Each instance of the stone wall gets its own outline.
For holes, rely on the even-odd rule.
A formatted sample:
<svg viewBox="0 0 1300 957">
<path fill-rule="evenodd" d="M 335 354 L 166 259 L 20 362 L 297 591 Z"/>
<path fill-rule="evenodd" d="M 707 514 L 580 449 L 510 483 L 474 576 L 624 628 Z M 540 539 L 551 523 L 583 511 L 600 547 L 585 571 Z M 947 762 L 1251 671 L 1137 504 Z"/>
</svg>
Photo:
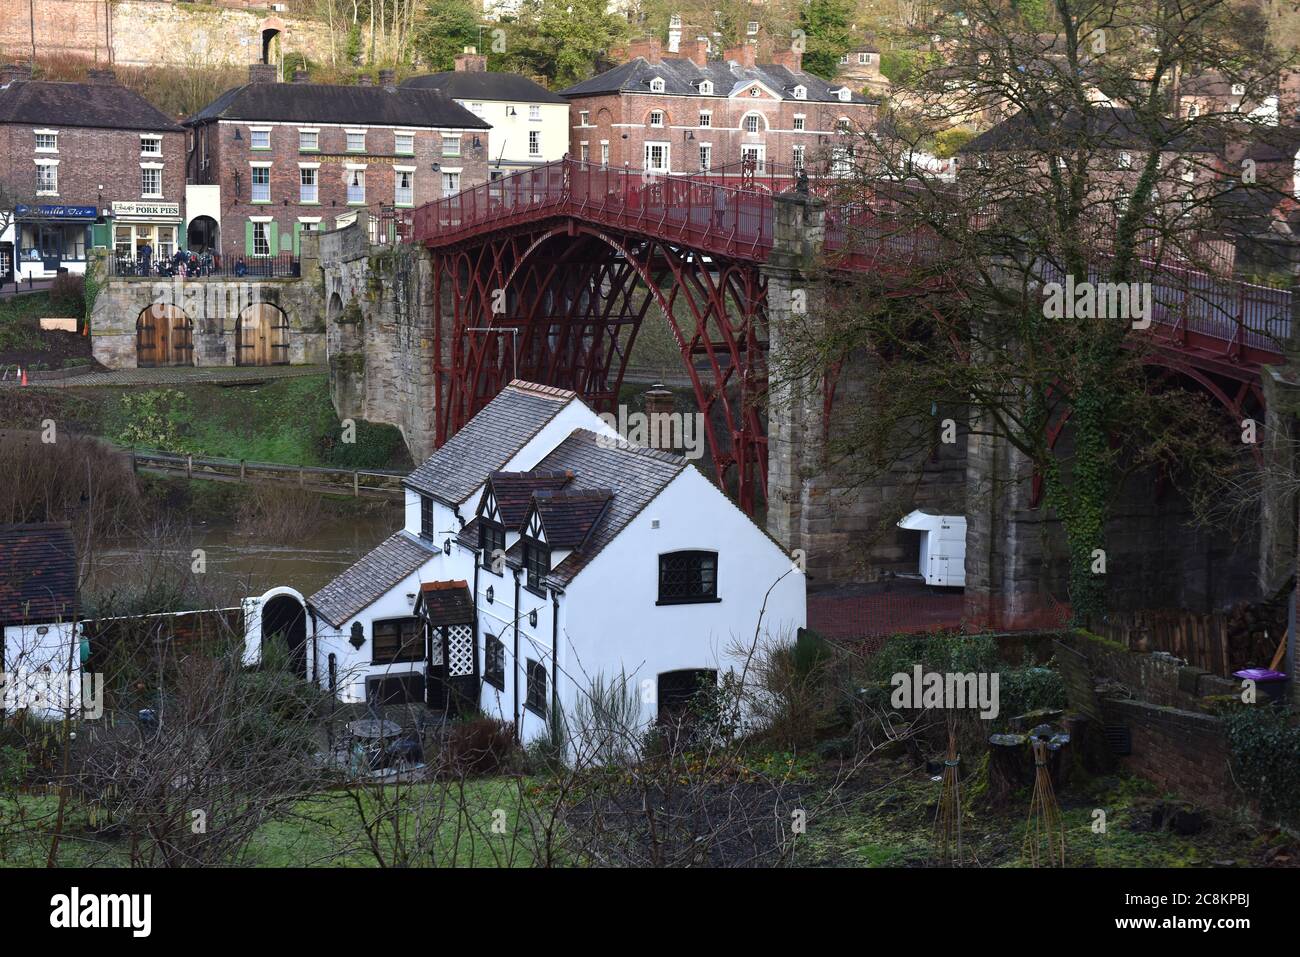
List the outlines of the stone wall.
<svg viewBox="0 0 1300 957">
<path fill-rule="evenodd" d="M 169 280 L 132 277 L 105 278 L 106 259 L 102 250 L 95 252 L 92 267 L 103 282 L 94 302 L 90 332 L 93 357 L 110 369 L 137 368 L 137 323 L 143 310 L 161 304 L 181 309 L 192 324 L 193 361 L 196 366 L 236 365 L 236 326 L 240 315 L 251 306 L 264 303 L 278 307 L 289 318 L 289 364 L 321 364 L 326 361 L 325 308 L 313 234 L 303 236 L 300 277 L 277 279 L 198 278 Z"/>
<path fill-rule="evenodd" d="M 167 0 L 21 0 L 0 0 L 0 55 L 31 57 L 34 31 L 37 58 L 73 56 L 126 66 L 183 65 L 203 66 L 242 65 L 261 60 L 262 29 L 280 30 L 274 63 L 297 53 L 317 61 L 326 61 L 331 53 L 328 32 L 314 21 L 267 15 L 266 4 L 252 5 L 239 0 L 220 0 L 208 4 L 178 3 Z"/>
<path fill-rule="evenodd" d="M 331 374 L 331 393 L 338 416 L 394 425 L 402 432 L 407 448 L 417 463 L 434 451 L 436 399 L 434 373 L 434 315 L 430 261 L 427 251 L 416 245 L 370 246 L 367 219 L 363 213 L 352 226 L 319 234 L 326 306 L 327 350 Z"/>
</svg>

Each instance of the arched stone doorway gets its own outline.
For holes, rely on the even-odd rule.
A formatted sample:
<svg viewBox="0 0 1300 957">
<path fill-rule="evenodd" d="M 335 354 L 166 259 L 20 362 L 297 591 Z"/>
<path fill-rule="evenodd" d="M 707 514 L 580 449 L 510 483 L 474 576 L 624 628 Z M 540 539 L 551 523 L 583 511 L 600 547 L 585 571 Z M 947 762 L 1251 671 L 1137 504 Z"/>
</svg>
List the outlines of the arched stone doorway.
<svg viewBox="0 0 1300 957">
<path fill-rule="evenodd" d="M 269 303 L 255 303 L 243 309 L 236 322 L 236 364 L 242 366 L 288 365 L 290 361 L 289 348 L 289 319 L 282 309 Z"/>
<path fill-rule="evenodd" d="M 280 594 L 264 602 L 260 614 L 262 659 L 263 663 L 276 661 L 278 652 L 286 653 L 288 669 L 296 676 L 305 680 L 307 676 L 306 633 L 306 614 L 304 606 L 293 594 Z M 274 644 L 277 648 L 277 652 L 267 652 Z"/>
<path fill-rule="evenodd" d="M 137 320 L 137 366 L 144 368 L 166 366 L 194 366 L 193 351 L 193 324 L 189 316 L 177 306 L 166 304 L 154 304 L 141 311 Z"/>
<path fill-rule="evenodd" d="M 186 237 L 186 245 L 188 250 L 199 253 L 208 252 L 216 253 L 219 248 L 219 226 L 214 218 L 206 215 L 196 216 L 188 225 Z"/>
</svg>

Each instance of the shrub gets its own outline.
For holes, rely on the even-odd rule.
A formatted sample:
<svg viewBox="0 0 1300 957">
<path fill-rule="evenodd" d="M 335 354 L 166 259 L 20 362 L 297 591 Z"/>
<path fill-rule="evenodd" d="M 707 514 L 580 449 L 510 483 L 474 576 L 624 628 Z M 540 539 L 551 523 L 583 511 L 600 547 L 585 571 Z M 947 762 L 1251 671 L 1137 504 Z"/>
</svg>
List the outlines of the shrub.
<svg viewBox="0 0 1300 957">
<path fill-rule="evenodd" d="M 359 420 L 355 422 L 354 442 L 343 442 L 344 427 L 341 423 L 332 428 L 329 434 L 322 439 L 322 459 L 331 466 L 350 469 L 384 468 L 400 455 L 404 447 L 400 431 L 392 426 Z"/>
<path fill-rule="evenodd" d="M 183 392 L 173 389 L 157 389 L 121 395 L 121 407 L 127 421 L 116 437 L 118 443 L 129 446 L 183 454 L 191 450 L 180 436 L 180 421 L 190 413 L 190 401 Z"/>
<path fill-rule="evenodd" d="M 85 285 L 84 277 L 68 273 L 60 273 L 50 287 L 49 296 L 52 309 L 62 315 L 80 318 L 84 317 L 86 308 Z"/>
<path fill-rule="evenodd" d="M 484 716 L 459 722 L 451 727 L 444 749 L 443 756 L 448 769 L 454 773 L 470 776 L 495 774 L 504 769 L 515 754 L 516 748 L 512 723 Z"/>
<path fill-rule="evenodd" d="M 1262 812 L 1295 821 L 1300 814 L 1300 727 L 1292 725 L 1290 712 L 1286 709 L 1264 705 L 1238 707 L 1224 717 L 1235 779 L 1249 797 L 1259 801 Z"/>
</svg>

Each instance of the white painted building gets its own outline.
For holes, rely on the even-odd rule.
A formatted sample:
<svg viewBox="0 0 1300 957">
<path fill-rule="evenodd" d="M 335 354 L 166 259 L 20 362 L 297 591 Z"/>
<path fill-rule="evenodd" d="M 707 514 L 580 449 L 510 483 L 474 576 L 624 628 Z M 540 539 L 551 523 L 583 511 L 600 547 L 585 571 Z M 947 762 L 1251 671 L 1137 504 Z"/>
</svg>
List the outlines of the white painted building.
<svg viewBox="0 0 1300 957">
<path fill-rule="evenodd" d="M 470 47 L 455 57 L 455 70 L 409 78 L 402 84 L 403 88 L 437 89 L 492 126 L 489 178 L 493 179 L 563 158 L 569 147 L 569 102 L 527 77 L 514 74 L 486 71 L 487 58 Z"/>
<path fill-rule="evenodd" d="M 597 674 L 611 680 L 625 674 L 639 692 L 647 724 L 729 669 L 738 668 L 755 635 L 789 640 L 806 621 L 805 582 L 778 545 L 693 466 L 678 455 L 626 445 L 572 392 L 515 381 L 407 479 L 406 526 L 306 601 L 305 673 L 346 701 L 424 699 L 437 708 L 459 700 L 516 725 L 524 742 L 544 734 L 557 708 L 569 719 Z M 257 658 L 262 628 L 249 633 L 250 658 Z"/>
<path fill-rule="evenodd" d="M 0 716 L 22 707 L 49 719 L 62 717 L 66 711 L 79 709 L 81 698 L 81 648 L 76 606 L 77 570 L 74 541 L 68 525 L 57 523 L 0 525 L 0 644 Z"/>
</svg>

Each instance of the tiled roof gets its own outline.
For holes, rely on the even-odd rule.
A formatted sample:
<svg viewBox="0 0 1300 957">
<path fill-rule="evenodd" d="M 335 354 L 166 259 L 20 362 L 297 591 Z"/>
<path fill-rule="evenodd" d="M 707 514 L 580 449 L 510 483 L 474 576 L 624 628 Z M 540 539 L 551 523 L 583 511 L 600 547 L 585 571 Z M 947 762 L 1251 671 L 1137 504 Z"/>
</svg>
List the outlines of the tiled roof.
<svg viewBox="0 0 1300 957">
<path fill-rule="evenodd" d="M 1216 148 L 1201 137 L 1195 137 L 1186 132 L 1143 130 L 1143 119 L 1129 108 L 1100 106 L 1087 110 L 1086 117 L 1073 108 L 1051 120 L 1051 133 L 1043 135 L 1035 125 L 1045 117 L 1041 110 L 1037 116 L 1021 111 L 980 134 L 960 148 L 961 154 L 994 151 L 1057 149 L 1064 142 L 1086 134 L 1090 147 L 1099 150 L 1143 149 L 1149 147 L 1155 136 L 1169 137 L 1165 149 L 1172 151 L 1211 152 Z"/>
<path fill-rule="evenodd" d="M 462 580 L 424 583 L 421 587 L 417 607 L 417 614 L 421 613 L 428 623 L 435 626 L 473 622 L 475 617 L 475 605 L 466 580 Z"/>
<path fill-rule="evenodd" d="M 561 95 L 571 97 L 624 92 L 650 93 L 650 81 L 657 77 L 664 80 L 666 95 L 699 95 L 699 81 L 711 80 L 716 95 L 726 96 L 758 80 L 784 99 L 794 100 L 793 91 L 797 85 L 806 88 L 805 99 L 812 102 L 843 102 L 830 91 L 840 89 L 844 84 L 833 84 L 813 74 L 802 71 L 796 73 L 779 64 L 757 64 L 751 69 L 733 61 L 710 61 L 703 68 L 687 58 L 665 58 L 653 65 L 643 57 L 637 57 L 609 71 L 560 91 Z M 870 101 L 858 93 L 853 93 L 850 103 L 865 104 Z"/>
<path fill-rule="evenodd" d="M 308 599 L 310 605 L 333 627 L 341 627 L 350 618 L 371 604 L 403 579 L 417 570 L 436 553 L 431 545 L 405 531 L 399 531 L 387 539 L 344 572 Z"/>
<path fill-rule="evenodd" d="M 77 571 L 75 545 L 69 525 L 59 523 L 38 523 L 34 524 L 0 525 L 0 626 L 27 623 L 38 624 L 70 620 L 76 615 Z"/>
<path fill-rule="evenodd" d="M 503 525 L 507 528 L 517 530 L 523 523 L 534 493 L 543 490 L 558 490 L 572 480 L 573 474 L 567 471 L 545 471 L 536 470 L 527 472 L 495 472 L 489 477 Z"/>
<path fill-rule="evenodd" d="M 452 507 L 458 506 L 495 471 L 500 469 L 577 395 L 571 391 L 514 380 L 439 449 L 408 476 L 404 484 Z"/>
<path fill-rule="evenodd" d="M 580 548 L 586 541 L 590 533 L 603 514 L 614 494 L 610 489 L 595 489 L 580 491 L 539 491 L 534 494 L 533 501 L 541 518 L 547 544 L 553 548 L 568 549 Z"/>
<path fill-rule="evenodd" d="M 221 119 L 265 121 L 352 123 L 380 126 L 489 129 L 490 125 L 437 90 L 404 88 L 390 90 L 381 86 L 350 86 L 308 83 L 268 83 L 246 84 L 226 91 L 186 121 L 186 125 Z"/>
<path fill-rule="evenodd" d="M 564 98 L 526 77 L 517 74 L 498 72 L 447 71 L 412 77 L 402 83 L 403 89 L 437 89 L 452 98 L 533 103 L 568 103 Z"/>
<path fill-rule="evenodd" d="M 687 465 L 685 458 L 670 453 L 613 442 L 590 431 L 580 429 L 574 431 L 537 465 L 539 469 L 571 469 L 575 476 L 563 493 L 589 491 L 613 495 L 581 547 L 573 551 L 550 572 L 549 580 L 562 587 L 570 581 L 650 503 Z"/>
<path fill-rule="evenodd" d="M 65 127 L 82 127 L 150 132 L 184 132 L 181 126 L 134 91 L 115 83 L 80 83 L 19 80 L 0 88 L 0 122 Z"/>
</svg>

